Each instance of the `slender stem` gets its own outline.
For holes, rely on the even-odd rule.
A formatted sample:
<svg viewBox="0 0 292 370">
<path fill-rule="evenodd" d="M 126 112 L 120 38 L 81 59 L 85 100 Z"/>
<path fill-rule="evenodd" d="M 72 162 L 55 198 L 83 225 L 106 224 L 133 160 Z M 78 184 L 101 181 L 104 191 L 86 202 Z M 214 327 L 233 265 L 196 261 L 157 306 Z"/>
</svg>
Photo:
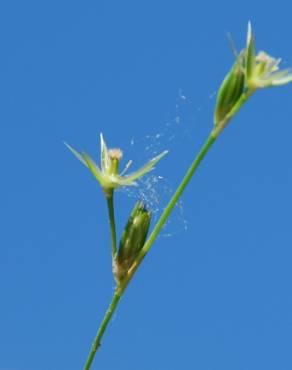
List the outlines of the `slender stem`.
<svg viewBox="0 0 292 370">
<path fill-rule="evenodd" d="M 109 307 L 103 319 L 93 343 L 84 368 L 83 370 L 89 370 L 99 347 L 103 335 L 109 322 L 119 303 L 120 299 L 138 267 L 149 250 L 159 233 L 184 190 L 191 179 L 194 173 L 216 139 L 218 137 L 212 132 L 208 138 L 200 151 L 191 165 L 179 186 L 166 207 L 141 251 L 127 275 L 125 279 L 118 285 Z M 115 232 L 113 212 L 113 201 L 112 197 L 107 197 L 112 235 L 112 240 L 115 240 Z M 113 250 L 117 251 L 114 247 Z"/>
<path fill-rule="evenodd" d="M 161 215 L 153 230 L 136 259 L 128 273 L 127 277 L 125 279 L 121 284 L 119 288 L 120 288 L 121 293 L 125 290 L 128 284 L 132 278 L 135 272 L 146 255 L 154 242 L 171 213 L 196 170 L 207 153 L 217 138 L 213 131 L 211 133 L 205 142 L 197 156 L 195 158 L 185 175 L 177 189 L 170 200 L 168 204 Z"/>
<path fill-rule="evenodd" d="M 117 286 L 114 296 L 101 324 L 89 354 L 84 370 L 89 370 L 97 350 L 100 345 L 100 341 L 113 314 L 117 307 L 120 300 L 137 269 L 152 246 L 157 237 L 185 189 L 202 161 L 219 135 L 233 117 L 252 94 L 255 91 L 251 90 L 243 94 L 231 111 L 219 125 L 216 125 L 202 147 L 190 166 L 182 180 L 160 217 L 153 230 L 133 264 L 129 270 L 126 276 Z M 114 259 L 116 253 L 116 236 L 113 201 L 113 193 L 107 196 L 112 242 L 112 254 Z"/>
<path fill-rule="evenodd" d="M 174 194 L 167 205 L 155 226 L 152 232 L 147 240 L 128 273 L 128 275 L 125 279 L 120 286 L 120 291 L 123 292 L 134 275 L 135 272 L 152 246 L 154 242 L 161 230 L 171 213 L 174 207 L 181 196 L 192 177 L 203 159 L 219 135 L 233 117 L 240 109 L 248 99 L 252 95 L 254 91 L 250 90 L 245 93 L 240 98 L 233 108 L 225 118 L 223 122 L 217 127 L 215 126 L 211 133 L 203 145 L 200 151 L 195 158 L 192 163 Z"/>
<path fill-rule="evenodd" d="M 114 216 L 114 192 L 112 191 L 106 195 L 108 209 L 109 219 L 110 228 L 111 238 L 112 258 L 114 259 L 115 256 L 117 252 L 116 237 L 115 214 Z"/>
<path fill-rule="evenodd" d="M 94 340 L 88 356 L 84 367 L 83 370 L 89 370 L 91 366 L 94 359 L 96 353 L 98 349 L 101 344 L 101 340 L 109 322 L 118 305 L 119 301 L 121 297 L 120 293 L 116 290 L 114 294 L 111 302 L 100 326 L 96 336 Z"/>
<path fill-rule="evenodd" d="M 183 179 L 164 210 L 161 216 L 144 246 L 142 250 L 141 255 L 145 255 L 149 250 L 169 216 L 172 210 L 177 203 L 182 194 L 192 177 L 201 162 L 217 138 L 211 134 L 207 139 L 205 143 L 196 157 L 189 168 Z M 141 261 L 143 259 L 140 257 Z"/>
<path fill-rule="evenodd" d="M 150 235 L 129 271 L 127 276 L 123 282 L 121 283 L 119 288 L 121 292 L 123 292 L 134 275 L 137 269 L 152 246 L 154 242 L 161 230 L 171 213 L 174 207 L 184 191 L 201 162 L 215 141 L 222 131 L 230 121 L 233 117 L 240 109 L 254 92 L 253 90 L 249 90 L 243 94 L 235 105 L 218 127 L 215 126 L 211 133 L 206 140 L 202 147 L 200 151 L 195 158 L 192 163 L 172 197 L 163 212 Z"/>
</svg>

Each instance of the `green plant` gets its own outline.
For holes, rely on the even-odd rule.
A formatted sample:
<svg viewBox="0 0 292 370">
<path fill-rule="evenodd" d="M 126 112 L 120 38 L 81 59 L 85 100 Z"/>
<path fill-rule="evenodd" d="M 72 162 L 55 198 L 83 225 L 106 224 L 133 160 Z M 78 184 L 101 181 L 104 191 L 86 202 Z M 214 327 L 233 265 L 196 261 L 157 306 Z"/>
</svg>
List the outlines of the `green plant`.
<svg viewBox="0 0 292 370">
<path fill-rule="evenodd" d="M 144 204 L 138 202 L 135 206 L 126 225 L 118 248 L 115 223 L 114 196 L 115 190 L 119 187 L 135 185 L 138 179 L 153 169 L 160 159 L 166 155 L 167 151 L 163 152 L 137 171 L 129 175 L 125 175 L 131 164 L 131 160 L 122 172 L 118 171 L 122 154 L 120 149 L 108 149 L 101 134 L 101 164 L 100 168 L 87 153 L 80 153 L 67 144 L 72 153 L 88 168 L 99 183 L 104 192 L 107 203 L 111 236 L 112 252 L 113 274 L 116 282 L 116 286 L 112 300 L 102 322 L 94 340 L 83 370 L 89 370 L 108 324 L 118 304 L 128 285 L 134 276 L 136 271 L 147 254 L 196 170 L 205 156 L 226 126 L 249 98 L 259 89 L 274 86 L 280 86 L 292 82 L 292 75 L 289 70 L 279 70 L 280 59 L 275 59 L 264 52 L 255 53 L 255 42 L 250 23 L 249 23 L 245 48 L 236 56 L 236 60 L 220 86 L 217 97 L 214 115 L 214 125 L 206 141 L 193 161 L 150 234 L 147 238 L 151 220 L 151 213 Z"/>
</svg>

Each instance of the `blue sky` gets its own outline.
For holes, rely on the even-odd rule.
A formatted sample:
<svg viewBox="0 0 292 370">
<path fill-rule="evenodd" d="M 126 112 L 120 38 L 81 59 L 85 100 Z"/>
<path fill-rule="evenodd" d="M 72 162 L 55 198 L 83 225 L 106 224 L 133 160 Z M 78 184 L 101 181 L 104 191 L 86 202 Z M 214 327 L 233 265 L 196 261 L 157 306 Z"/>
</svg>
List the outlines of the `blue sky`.
<svg viewBox="0 0 292 370">
<path fill-rule="evenodd" d="M 169 149 L 170 153 L 157 167 L 153 175 L 164 177 L 156 185 L 150 177 L 143 185 L 143 191 L 157 216 L 211 129 L 216 90 L 234 59 L 225 34 L 230 31 L 239 49 L 244 46 L 247 22 L 252 20 L 258 47 L 283 58 L 285 67 L 292 66 L 291 24 L 291 3 L 283 0 L 270 7 L 249 0 L 242 3 L 176 0 L 172 1 L 11 1 L 0 4 L 0 43 L 2 56 L 0 62 L 1 127 L 0 288 L 0 370 L 81 370 L 95 332 L 113 292 L 106 207 L 101 191 L 92 177 L 73 157 L 63 145 L 64 140 L 99 157 L 98 133 L 103 132 L 109 145 L 123 148 L 125 161 L 132 158 L 138 167 L 160 150 Z M 182 207 L 178 207 L 129 287 L 107 332 L 92 369 L 115 370 L 219 370 L 291 370 L 292 318 L 291 271 L 292 247 L 291 210 L 292 206 L 291 85 L 258 92 L 244 108 L 214 146 L 184 195 Z M 119 234 L 135 201 L 135 194 L 118 192 L 116 206 Z"/>
</svg>

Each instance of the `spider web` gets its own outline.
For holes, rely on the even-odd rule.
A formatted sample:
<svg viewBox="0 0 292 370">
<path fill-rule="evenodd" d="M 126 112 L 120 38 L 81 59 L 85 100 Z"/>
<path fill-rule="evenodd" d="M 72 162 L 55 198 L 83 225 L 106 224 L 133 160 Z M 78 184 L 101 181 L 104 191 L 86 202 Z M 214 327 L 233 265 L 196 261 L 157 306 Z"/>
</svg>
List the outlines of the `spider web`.
<svg viewBox="0 0 292 370">
<path fill-rule="evenodd" d="M 178 151 L 178 146 L 184 146 L 195 141 L 196 129 L 202 120 L 202 114 L 210 108 L 210 100 L 214 99 L 216 92 L 211 92 L 201 105 L 195 105 L 190 97 L 189 99 L 180 88 L 174 107 L 167 120 L 162 124 L 159 131 L 155 133 L 147 133 L 144 137 L 140 138 L 131 137 L 129 145 L 135 153 L 139 153 L 143 147 L 142 153 L 147 155 L 148 158 L 152 158 L 167 148 L 172 152 Z M 130 198 L 143 201 L 152 213 L 153 220 L 152 225 L 156 222 L 170 199 L 175 190 L 170 181 L 164 177 L 150 173 L 140 179 L 137 187 L 127 187 L 120 189 Z M 187 230 L 188 226 L 188 222 L 184 214 L 184 205 L 182 200 L 179 200 L 165 226 L 160 234 L 163 237 L 171 237 Z"/>
</svg>

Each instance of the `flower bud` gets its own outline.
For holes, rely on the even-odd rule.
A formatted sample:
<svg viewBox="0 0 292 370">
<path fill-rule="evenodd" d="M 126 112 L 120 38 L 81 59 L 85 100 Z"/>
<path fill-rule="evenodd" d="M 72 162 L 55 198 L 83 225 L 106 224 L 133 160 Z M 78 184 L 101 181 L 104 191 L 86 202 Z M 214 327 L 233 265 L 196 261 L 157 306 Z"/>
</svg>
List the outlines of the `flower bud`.
<svg viewBox="0 0 292 370">
<path fill-rule="evenodd" d="M 127 272 L 131 266 L 144 244 L 147 236 L 150 224 L 151 218 L 151 214 L 142 202 L 137 202 L 131 214 L 124 230 L 122 236 L 120 243 L 118 252 L 115 263 L 115 275 L 117 280 L 121 280 Z"/>
<path fill-rule="evenodd" d="M 214 118 L 214 122 L 215 126 L 216 126 L 224 121 L 226 117 L 231 111 L 241 96 L 244 91 L 245 83 L 245 75 L 242 67 L 238 59 L 233 66 L 223 81 L 218 92 L 215 110 Z"/>
</svg>

